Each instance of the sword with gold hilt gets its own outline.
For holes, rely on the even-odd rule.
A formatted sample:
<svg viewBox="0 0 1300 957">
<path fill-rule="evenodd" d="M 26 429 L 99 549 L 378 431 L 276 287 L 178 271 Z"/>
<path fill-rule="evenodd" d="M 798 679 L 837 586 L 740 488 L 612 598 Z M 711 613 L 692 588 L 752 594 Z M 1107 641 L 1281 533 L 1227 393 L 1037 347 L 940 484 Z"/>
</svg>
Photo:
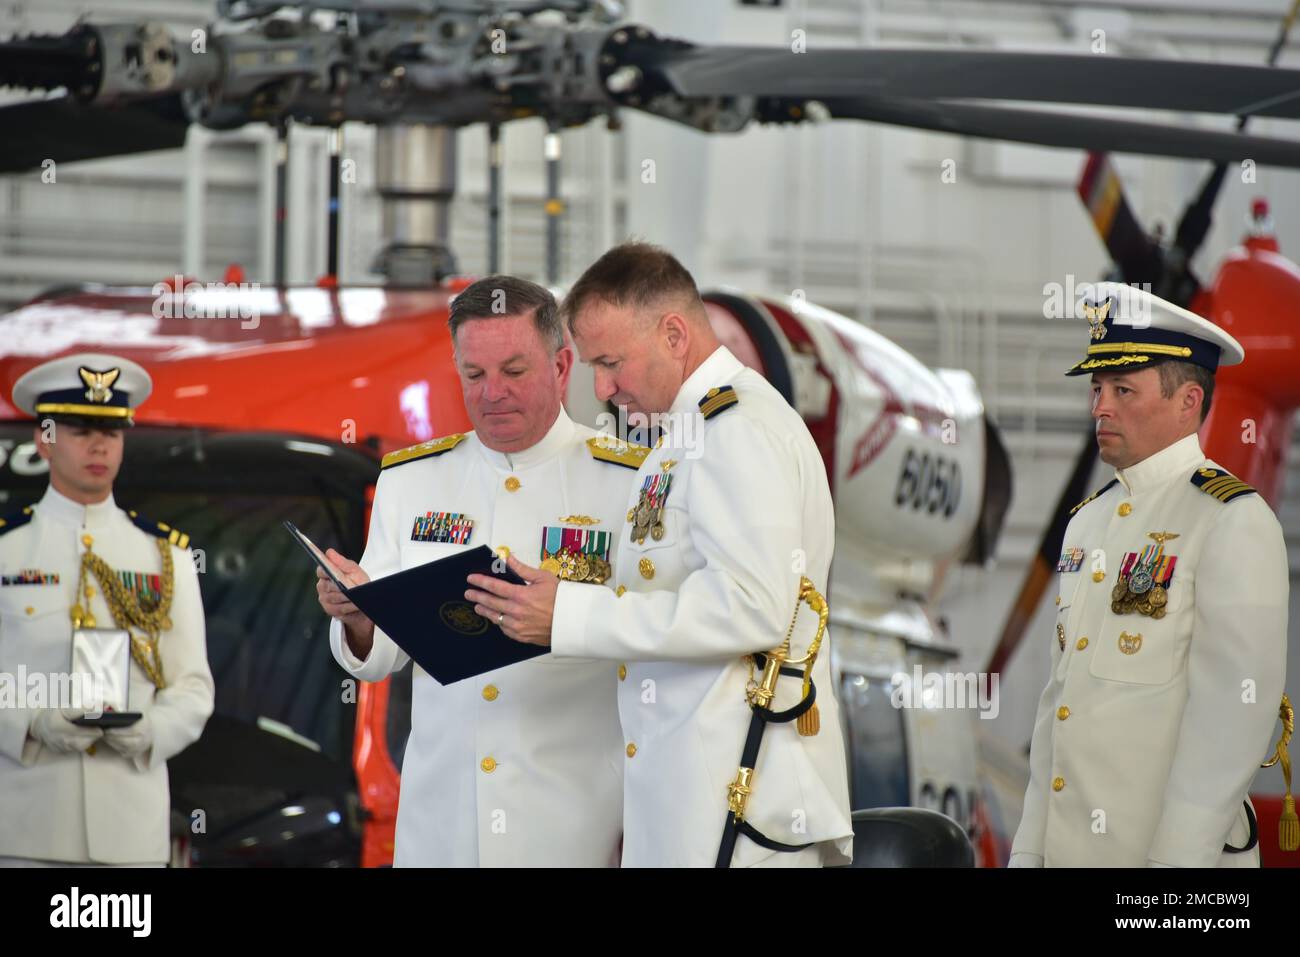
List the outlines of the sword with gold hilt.
<svg viewBox="0 0 1300 957">
<path fill-rule="evenodd" d="M 1275 748 L 1273 757 L 1259 767 L 1268 768 L 1280 762 L 1285 784 L 1285 791 L 1282 810 L 1279 822 L 1279 846 L 1282 851 L 1293 852 L 1300 848 L 1300 820 L 1297 816 L 1294 800 L 1291 791 L 1291 763 L 1287 747 L 1294 733 L 1295 713 L 1287 695 L 1284 692 L 1279 708 L 1279 717 L 1283 726 L 1281 738 Z"/>
<path fill-rule="evenodd" d="M 790 845 L 775 841 L 765 836 L 745 820 L 747 803 L 753 790 L 755 769 L 766 724 L 795 721 L 799 735 L 814 736 L 821 729 L 812 671 L 825 634 L 829 617 L 829 607 L 824 597 L 808 578 L 802 576 L 795 612 L 782 645 L 765 654 L 756 654 L 750 657 L 750 677 L 744 693 L 753 713 L 736 777 L 728 787 L 728 808 L 716 864 L 720 868 L 729 868 L 737 837 L 742 833 L 762 846 L 775 850 L 792 852 L 804 849 L 811 844 Z M 791 642 L 800 607 L 804 602 L 819 616 L 816 631 L 805 655 L 791 659 Z M 769 709 L 775 697 L 777 682 L 780 676 L 802 677 L 802 690 L 799 703 L 785 711 L 774 712 Z M 754 681 L 754 669 L 757 664 L 763 668 L 761 679 Z"/>
</svg>

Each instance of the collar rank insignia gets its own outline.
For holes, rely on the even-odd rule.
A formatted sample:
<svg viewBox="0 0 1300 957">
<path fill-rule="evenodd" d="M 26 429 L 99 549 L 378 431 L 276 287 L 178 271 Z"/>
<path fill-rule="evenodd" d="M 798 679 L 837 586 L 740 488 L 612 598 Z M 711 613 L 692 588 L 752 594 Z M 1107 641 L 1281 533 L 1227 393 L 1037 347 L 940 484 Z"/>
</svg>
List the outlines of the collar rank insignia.
<svg viewBox="0 0 1300 957">
<path fill-rule="evenodd" d="M 1207 467 L 1203 467 L 1196 470 L 1190 478 L 1191 483 L 1205 493 L 1223 503 L 1231 502 L 1236 498 L 1256 493 L 1255 489 L 1225 470 Z"/>
<path fill-rule="evenodd" d="M 468 543 L 474 526 L 474 521 L 464 514 L 441 511 L 437 512 L 429 511 L 415 518 L 410 537 L 410 541 L 464 545 Z"/>
<path fill-rule="evenodd" d="M 1070 509 L 1069 515 L 1073 515 L 1085 506 L 1102 495 L 1118 483 L 1118 479 L 1113 479 L 1092 495 L 1080 502 Z"/>
<path fill-rule="evenodd" d="M 1076 572 L 1080 569 L 1085 555 L 1085 549 L 1078 547 L 1070 547 L 1063 550 L 1057 564 L 1056 571 L 1060 573 Z"/>
<path fill-rule="evenodd" d="M 0 575 L 0 586 L 37 585 L 58 585 L 60 576 L 56 573 L 46 573 L 36 569 L 23 569 L 12 575 Z"/>
<path fill-rule="evenodd" d="M 1107 331 L 1104 324 L 1109 315 L 1114 301 L 1113 297 L 1108 297 L 1103 303 L 1096 305 L 1089 303 L 1083 304 L 1083 312 L 1089 323 L 1091 340 L 1098 341 L 1105 338 Z"/>
<path fill-rule="evenodd" d="M 1179 536 L 1174 533 L 1149 533 L 1157 544 L 1145 546 L 1141 552 L 1126 552 L 1121 562 L 1118 578 L 1112 592 L 1111 610 L 1116 614 L 1138 613 L 1158 620 L 1165 616 L 1168 599 L 1168 589 L 1172 583 L 1177 557 L 1164 553 L 1165 541 Z"/>
<path fill-rule="evenodd" d="M 738 398 L 733 387 L 729 385 L 710 389 L 699 402 L 699 406 L 702 416 L 706 420 L 738 403 Z"/>
<path fill-rule="evenodd" d="M 602 584 L 612 576 L 612 568 L 609 561 L 613 533 L 586 528 L 568 528 L 552 526 L 544 526 L 542 532 L 542 542 L 540 567 L 566 581 Z"/>
</svg>

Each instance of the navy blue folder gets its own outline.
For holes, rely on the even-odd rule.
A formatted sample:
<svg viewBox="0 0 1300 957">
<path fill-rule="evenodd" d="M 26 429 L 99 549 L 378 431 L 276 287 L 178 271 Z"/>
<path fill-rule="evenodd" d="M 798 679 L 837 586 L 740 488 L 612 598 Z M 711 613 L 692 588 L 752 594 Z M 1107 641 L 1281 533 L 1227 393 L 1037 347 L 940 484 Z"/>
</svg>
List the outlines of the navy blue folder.
<svg viewBox="0 0 1300 957">
<path fill-rule="evenodd" d="M 494 570 L 495 553 L 486 546 L 467 549 L 440 560 L 420 565 L 356 586 L 345 585 L 319 548 L 289 521 L 284 526 L 349 599 L 418 664 L 443 686 L 549 653 L 546 647 L 521 643 L 507 637 L 495 623 L 476 614 L 464 595 L 469 574 L 491 575 L 518 585 L 524 581 L 508 569 Z"/>
</svg>

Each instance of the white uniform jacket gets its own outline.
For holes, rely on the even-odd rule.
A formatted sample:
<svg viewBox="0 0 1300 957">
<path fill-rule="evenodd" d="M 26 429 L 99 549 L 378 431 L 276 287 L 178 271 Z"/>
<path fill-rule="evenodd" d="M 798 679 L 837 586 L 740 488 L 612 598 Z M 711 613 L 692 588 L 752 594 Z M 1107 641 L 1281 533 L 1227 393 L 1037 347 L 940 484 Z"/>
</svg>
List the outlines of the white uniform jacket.
<svg viewBox="0 0 1300 957">
<path fill-rule="evenodd" d="M 10 686 L 20 694 L 13 705 L 0 700 L 0 857 L 106 864 L 163 863 L 170 858 L 170 796 L 166 761 L 198 738 L 213 709 L 214 689 L 206 654 L 205 621 L 194 560 L 182 533 L 123 511 L 110 498 L 85 507 L 49 488 L 32 510 L 12 515 L 0 531 L 0 673 L 13 683 L 23 673 L 26 687 Z M 175 576 L 170 628 L 158 639 L 166 687 L 159 691 L 136 661 L 131 661 L 128 707 L 148 714 L 155 734 L 152 749 L 139 758 L 127 760 L 102 741 L 89 754 L 54 753 L 27 735 L 34 713 L 36 683 L 70 671 L 72 639 L 71 607 L 76 600 L 84 534 L 92 537 L 92 551 L 135 585 L 162 571 L 157 538 L 169 538 Z M 90 608 L 100 628 L 116 627 L 98 581 L 90 576 L 95 593 Z"/>
<path fill-rule="evenodd" d="M 414 664 L 411 729 L 403 764 L 395 849 L 396 866 L 608 866 L 616 863 L 621 829 L 621 747 L 616 708 L 614 667 L 608 662 L 562 660 L 549 655 L 445 686 Z M 412 457 L 381 470 L 362 567 L 373 579 L 441 558 L 466 548 L 505 546 L 527 564 L 540 565 L 544 528 L 563 528 L 606 534 L 612 548 L 635 468 L 595 457 L 586 441 L 598 433 L 576 424 L 562 411 L 547 435 L 530 449 L 510 455 L 490 450 L 472 433 L 413 447 Z M 331 623 L 331 648 L 340 666 L 361 680 L 378 681 L 406 665 L 410 658 L 377 628 L 374 646 L 364 663 L 351 654 L 337 620 Z M 469 518 L 473 526 L 454 541 L 422 541 L 417 519 L 449 512 Z M 585 582 L 573 587 L 608 593 L 609 586 Z"/>
<path fill-rule="evenodd" d="M 1285 676 L 1289 578 L 1287 557 L 1279 522 L 1260 496 L 1205 457 L 1194 434 L 1116 474 L 1116 480 L 1078 508 L 1063 537 L 1050 678 L 1040 700 L 1031 745 L 1031 776 L 1013 849 L 1013 864 L 1059 866 L 1257 866 L 1259 852 L 1225 854 L 1223 845 L 1245 846 L 1248 830 L 1243 802 L 1258 767 L 1269 751 Z M 1163 617 L 1111 608 L 1119 576 L 1139 566 L 1154 567 L 1156 581 L 1166 577 Z"/>
<path fill-rule="evenodd" d="M 751 653 L 772 650 L 783 641 L 796 609 L 801 575 L 825 594 L 834 543 L 833 509 L 824 464 L 801 418 L 766 380 L 721 346 L 685 381 L 672 406 L 663 441 L 646 458 L 628 500 L 615 571 L 616 594 L 561 582 L 554 617 L 553 651 L 557 654 L 608 657 L 620 662 L 619 711 L 625 742 L 625 866 L 713 866 L 726 821 L 729 785 L 736 775 L 751 714 L 745 695 Z M 829 635 L 814 668 L 821 728 L 817 736 L 800 737 L 793 723 L 768 725 L 759 756 L 745 820 L 774 842 L 820 845 L 823 863 L 845 863 L 852 849 L 844 740 L 830 672 Z M 660 538 L 631 536 L 641 486 L 659 474 L 671 475 Z M 775 852 L 739 836 L 732 866 L 762 863 Z M 800 680 L 783 676 L 773 708 L 781 711 L 799 702 Z M 816 617 L 804 606 L 795 632 L 794 652 L 801 655 L 812 635 Z"/>
</svg>

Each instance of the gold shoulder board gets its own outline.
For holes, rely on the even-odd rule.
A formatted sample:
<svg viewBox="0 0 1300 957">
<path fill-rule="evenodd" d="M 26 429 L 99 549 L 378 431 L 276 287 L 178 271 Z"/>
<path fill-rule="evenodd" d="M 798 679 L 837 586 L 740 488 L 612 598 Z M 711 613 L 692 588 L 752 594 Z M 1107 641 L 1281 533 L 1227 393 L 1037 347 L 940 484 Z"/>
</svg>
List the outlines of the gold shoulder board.
<svg viewBox="0 0 1300 957">
<path fill-rule="evenodd" d="M 452 449 L 467 437 L 462 433 L 456 433 L 391 452 L 384 456 L 381 463 L 381 470 L 424 458 L 442 454 Z"/>
<path fill-rule="evenodd" d="M 593 458 L 606 462 L 635 470 L 639 468 L 651 450 L 647 447 L 636 444 L 624 442 L 606 434 L 589 438 L 586 443 Z"/>
<path fill-rule="evenodd" d="M 699 407 L 703 416 L 706 420 L 738 403 L 739 399 L 733 387 L 728 385 L 711 389 L 699 402 Z"/>
<path fill-rule="evenodd" d="M 183 549 L 189 546 L 190 536 L 162 522 L 157 522 L 139 515 L 136 511 L 129 511 L 128 515 L 136 526 L 147 533 L 166 540 L 171 544 Z"/>
<path fill-rule="evenodd" d="M 1225 504 L 1239 497 L 1256 493 L 1256 489 L 1224 470 L 1208 467 L 1197 468 L 1190 478 L 1191 483 L 1207 494 Z"/>
</svg>

